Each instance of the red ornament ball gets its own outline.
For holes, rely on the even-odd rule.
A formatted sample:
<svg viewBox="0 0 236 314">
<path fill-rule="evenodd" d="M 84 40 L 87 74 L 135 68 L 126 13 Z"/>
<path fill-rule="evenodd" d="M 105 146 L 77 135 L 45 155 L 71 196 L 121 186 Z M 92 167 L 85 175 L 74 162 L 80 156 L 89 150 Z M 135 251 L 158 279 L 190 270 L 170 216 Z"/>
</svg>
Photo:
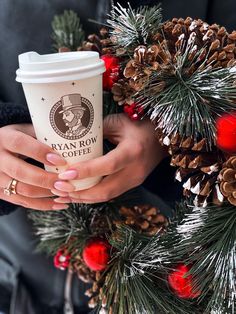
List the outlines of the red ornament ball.
<svg viewBox="0 0 236 314">
<path fill-rule="evenodd" d="M 229 114 L 225 114 L 218 118 L 216 122 L 217 136 L 217 145 L 220 149 L 229 153 L 236 153 L 236 113 L 233 113 Z"/>
<path fill-rule="evenodd" d="M 178 297 L 186 299 L 192 299 L 197 297 L 202 293 L 199 291 L 193 291 L 193 284 L 192 275 L 185 276 L 190 271 L 191 267 L 192 266 L 181 264 L 176 267 L 176 268 L 168 277 L 168 281 L 170 286 Z"/>
<path fill-rule="evenodd" d="M 55 267 L 60 269 L 63 270 L 67 269 L 68 268 L 70 263 L 71 255 L 67 253 L 67 251 L 63 249 L 60 249 L 56 254 L 54 258 L 54 263 Z"/>
<path fill-rule="evenodd" d="M 111 90 L 115 82 L 116 83 L 120 77 L 120 62 L 119 58 L 109 55 L 104 55 L 100 58 L 104 61 L 106 70 L 103 74 L 103 89 L 109 91 Z"/>
<path fill-rule="evenodd" d="M 105 269 L 110 259 L 110 248 L 111 248 L 109 244 L 106 240 L 100 239 L 93 239 L 89 241 L 88 242 L 84 248 L 83 253 L 83 259 L 85 263 L 91 270 L 96 271 L 101 271 Z"/>
</svg>

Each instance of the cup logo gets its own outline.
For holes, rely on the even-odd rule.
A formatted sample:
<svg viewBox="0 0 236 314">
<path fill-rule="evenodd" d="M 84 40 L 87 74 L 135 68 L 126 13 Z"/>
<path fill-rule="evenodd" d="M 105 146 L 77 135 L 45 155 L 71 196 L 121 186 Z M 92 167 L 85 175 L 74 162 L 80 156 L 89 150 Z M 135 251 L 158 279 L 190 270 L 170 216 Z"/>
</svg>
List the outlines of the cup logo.
<svg viewBox="0 0 236 314">
<path fill-rule="evenodd" d="M 50 122 L 52 127 L 57 134 L 66 139 L 73 140 L 79 139 L 85 136 L 90 130 L 94 120 L 94 110 L 92 105 L 90 101 L 79 94 L 70 94 L 62 96 L 60 100 L 53 106 L 50 112 Z"/>
</svg>

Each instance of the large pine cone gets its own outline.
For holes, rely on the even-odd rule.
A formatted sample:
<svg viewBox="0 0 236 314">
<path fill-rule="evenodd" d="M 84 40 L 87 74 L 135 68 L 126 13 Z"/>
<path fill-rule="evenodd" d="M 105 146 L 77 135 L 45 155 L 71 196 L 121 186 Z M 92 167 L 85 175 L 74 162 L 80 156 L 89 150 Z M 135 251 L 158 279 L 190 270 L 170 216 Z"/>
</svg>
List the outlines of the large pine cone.
<svg viewBox="0 0 236 314">
<path fill-rule="evenodd" d="M 222 193 L 232 205 L 236 206 L 236 156 L 232 156 L 225 162 L 219 176 L 220 180 L 220 189 Z"/>
<path fill-rule="evenodd" d="M 221 27 L 217 24 L 209 25 L 200 19 L 195 20 L 189 17 L 185 19 L 181 18 L 174 18 L 170 21 L 163 24 L 163 35 L 157 34 L 156 36 L 159 41 L 166 40 L 167 45 L 170 52 L 173 57 L 176 53 L 176 47 L 177 49 L 182 46 L 183 41 L 190 40 L 194 40 L 195 48 L 193 53 L 203 49 L 202 56 L 203 57 L 207 56 L 207 64 L 211 63 L 213 67 L 226 67 L 233 64 L 236 54 L 235 44 L 236 42 L 236 31 L 234 31 L 230 34 L 226 31 L 225 27 Z"/>
<path fill-rule="evenodd" d="M 129 81 L 130 86 L 136 91 L 140 91 L 148 84 L 150 76 L 157 71 L 167 72 L 169 76 L 175 70 L 176 56 L 185 52 L 187 44 L 191 46 L 188 57 L 189 61 L 194 61 L 189 63 L 189 67 L 184 70 L 186 75 L 190 76 L 201 67 L 201 71 L 206 66 L 210 65 L 215 68 L 222 67 L 227 67 L 235 64 L 236 49 L 235 45 L 236 41 L 236 31 L 229 34 L 224 27 L 220 27 L 218 24 L 209 25 L 201 20 L 194 20 L 189 17 L 185 19 L 181 19 L 174 18 L 170 21 L 164 23 L 161 31 L 154 35 L 153 40 L 153 45 L 149 47 L 143 46 L 139 46 L 135 49 L 133 57 L 127 64 L 124 70 L 124 75 Z M 165 86 L 165 82 L 162 82 L 155 87 L 155 93 L 162 91 Z M 198 56 L 195 61 L 193 57 Z"/>
<path fill-rule="evenodd" d="M 183 138 L 178 134 L 171 136 L 165 136 L 160 129 L 158 130 L 157 135 L 161 144 L 167 146 L 171 156 L 171 165 L 177 167 L 176 176 L 176 180 L 183 183 L 184 191 L 184 195 L 187 196 L 195 195 L 194 203 L 199 206 L 207 206 L 207 200 L 219 205 L 223 200 L 223 196 L 220 192 L 218 184 L 218 176 L 224 160 L 224 155 L 216 148 L 209 152 L 208 153 L 207 142 L 204 138 L 196 142 L 190 137 Z"/>
</svg>

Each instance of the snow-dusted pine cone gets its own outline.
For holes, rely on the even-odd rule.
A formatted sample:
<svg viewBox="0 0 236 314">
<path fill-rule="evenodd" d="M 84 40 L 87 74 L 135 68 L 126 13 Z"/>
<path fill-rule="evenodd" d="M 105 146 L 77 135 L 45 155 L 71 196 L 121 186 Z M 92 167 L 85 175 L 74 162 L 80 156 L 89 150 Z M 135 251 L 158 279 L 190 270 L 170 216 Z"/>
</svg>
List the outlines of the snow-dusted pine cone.
<svg viewBox="0 0 236 314">
<path fill-rule="evenodd" d="M 223 200 L 223 196 L 219 190 L 218 179 L 219 171 L 221 170 L 224 159 L 224 155 L 219 151 L 216 148 L 209 152 L 207 148 L 207 143 L 206 139 L 202 139 L 196 142 L 190 137 L 182 138 L 178 134 L 171 136 L 166 136 L 158 129 L 157 135 L 161 144 L 167 146 L 171 157 L 171 165 L 177 167 L 176 176 L 176 180 L 183 182 L 184 191 L 184 195 L 188 196 L 195 195 L 195 204 L 201 206 L 207 206 L 207 200 L 219 205 Z"/>
<path fill-rule="evenodd" d="M 219 176 L 220 180 L 220 189 L 222 193 L 232 205 L 236 206 L 236 156 L 232 156 L 225 162 Z"/>
<path fill-rule="evenodd" d="M 186 19 L 180 18 L 173 18 L 172 20 L 168 21 L 163 24 L 163 35 L 159 34 L 156 36 L 160 42 L 161 41 L 166 40 L 168 48 L 173 58 L 176 53 L 176 49 L 180 48 L 184 41 L 193 40 L 194 38 L 195 49 L 193 49 L 193 55 L 202 48 L 202 58 L 207 58 L 206 64 L 212 64 L 213 67 L 226 67 L 233 64 L 235 59 L 236 53 L 235 45 L 236 41 L 236 30 L 229 34 L 226 30 L 225 27 L 221 27 L 216 24 L 210 25 L 204 22 L 200 19 L 194 19 L 187 17 Z"/>
</svg>

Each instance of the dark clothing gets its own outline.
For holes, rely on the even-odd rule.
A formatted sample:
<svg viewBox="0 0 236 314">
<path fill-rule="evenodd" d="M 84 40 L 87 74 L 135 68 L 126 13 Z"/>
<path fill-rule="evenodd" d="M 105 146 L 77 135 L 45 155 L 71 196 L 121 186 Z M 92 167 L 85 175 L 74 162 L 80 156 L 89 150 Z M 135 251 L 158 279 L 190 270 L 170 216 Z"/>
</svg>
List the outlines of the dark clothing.
<svg viewBox="0 0 236 314">
<path fill-rule="evenodd" d="M 98 20 L 105 20 L 105 15 L 109 10 L 109 0 L 88 0 L 84 1 L 72 0 L 40 0 L 36 1 L 28 0 L 0 0 L 0 123 L 0 127 L 15 123 L 30 122 L 30 118 L 25 101 L 21 84 L 15 82 L 15 72 L 18 67 L 17 55 L 27 51 L 36 51 L 41 54 L 52 52 L 51 23 L 54 15 L 62 13 L 66 9 L 71 9 L 76 11 L 80 17 L 87 34 L 98 30 L 98 25 L 87 22 L 88 18 Z M 21 300 L 28 299 L 28 304 L 22 305 L 22 309 L 11 313 L 26 314 L 34 314 L 30 308 L 32 300 L 41 304 L 39 314 L 45 313 L 49 314 L 54 313 L 52 309 L 43 309 L 43 305 L 55 308 L 62 306 L 63 300 L 63 292 L 65 273 L 55 269 L 51 260 L 39 254 L 32 254 L 36 243 L 30 225 L 27 221 L 25 209 L 21 209 L 10 215 L 2 217 L 0 221 L 0 307 L 7 303 L 8 296 L 12 297 L 17 289 L 21 292 Z M 235 10 L 236 2 L 232 0 L 224 0 L 223 5 L 221 0 L 200 0 L 196 1 L 182 0 L 162 0 L 164 20 L 174 17 L 188 17 L 200 18 L 210 23 L 219 23 L 232 30 L 236 24 Z M 165 160 L 144 183 L 150 190 L 159 195 L 168 202 L 175 200 L 179 197 L 180 191 L 179 185 L 173 184 L 173 170 L 168 165 L 168 160 Z M 79 314 L 83 313 L 83 306 L 87 301 L 83 294 L 84 284 L 74 279 L 73 286 L 73 300 L 78 309 Z M 0 201 L 0 214 L 6 214 L 14 209 L 14 205 Z M 143 4 L 154 5 L 158 1 L 151 0 L 135 1 L 129 1 L 133 7 Z M 119 0 L 120 4 L 127 5 L 127 1 Z M 163 208 L 163 204 L 157 203 Z M 12 276 L 5 275 L 10 273 Z"/>
</svg>

